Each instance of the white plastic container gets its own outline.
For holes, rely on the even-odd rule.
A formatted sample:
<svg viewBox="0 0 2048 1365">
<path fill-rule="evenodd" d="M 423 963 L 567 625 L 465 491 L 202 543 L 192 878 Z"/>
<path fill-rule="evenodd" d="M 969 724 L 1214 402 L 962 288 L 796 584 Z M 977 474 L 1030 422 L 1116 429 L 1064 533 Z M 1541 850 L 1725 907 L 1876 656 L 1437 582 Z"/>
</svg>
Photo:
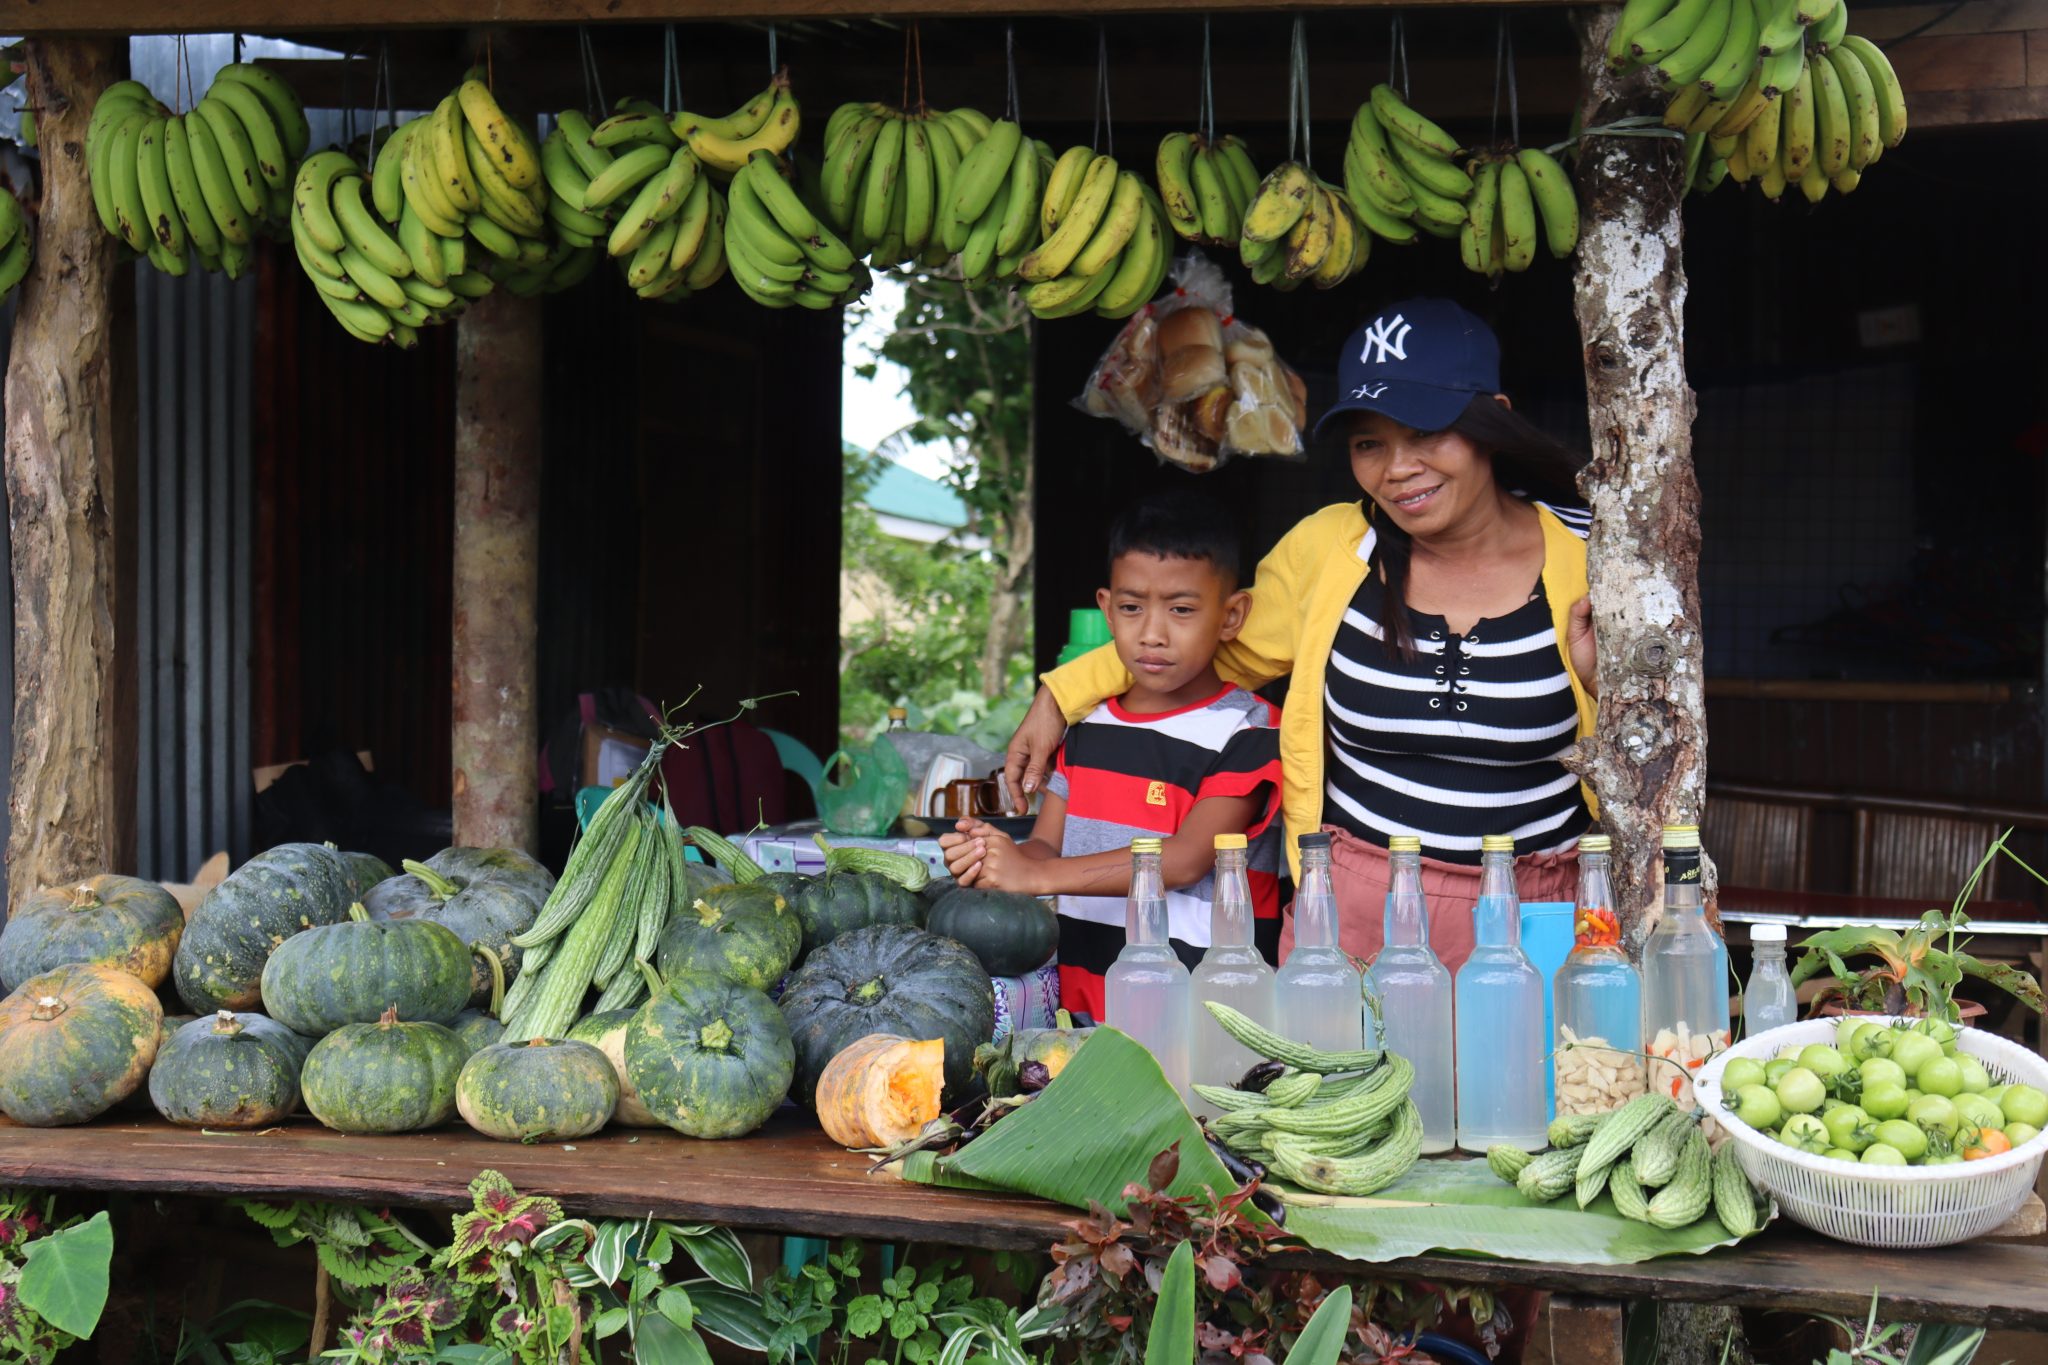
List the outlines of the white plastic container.
<svg viewBox="0 0 2048 1365">
<path fill-rule="evenodd" d="M 1724 1051 L 1704 1065 L 1694 1082 L 1698 1105 L 1736 1142 L 1739 1161 L 1751 1180 L 1768 1191 L 1791 1218 L 1831 1238 L 1858 1245 L 1889 1248 L 1937 1247 L 1967 1241 L 2000 1226 L 2016 1212 L 2034 1186 L 2048 1148 L 2047 1131 L 2008 1152 L 1963 1164 L 1893 1167 L 1867 1166 L 1798 1151 L 1747 1125 L 1722 1106 L 1721 1077 L 1729 1061 L 1742 1056 L 1764 1062 L 1784 1046 L 1834 1042 L 1837 1020 L 1810 1020 L 1767 1030 Z M 1980 1060 L 1995 1083 L 2024 1083 L 2048 1090 L 2048 1061 L 2005 1038 L 1964 1027 L 1957 1031 L 1957 1049 Z M 1912 1019 L 1891 1018 L 1885 1023 L 1910 1026 Z"/>
</svg>

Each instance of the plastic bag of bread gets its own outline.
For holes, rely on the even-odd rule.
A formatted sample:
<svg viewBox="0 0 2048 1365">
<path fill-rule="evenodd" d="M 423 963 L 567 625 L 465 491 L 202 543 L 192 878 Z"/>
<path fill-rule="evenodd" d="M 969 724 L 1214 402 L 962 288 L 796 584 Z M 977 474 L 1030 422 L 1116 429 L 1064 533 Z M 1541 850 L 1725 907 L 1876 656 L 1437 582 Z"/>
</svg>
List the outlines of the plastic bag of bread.
<svg viewBox="0 0 2048 1365">
<path fill-rule="evenodd" d="M 1299 457 L 1305 453 L 1303 434 L 1307 421 L 1306 386 L 1297 374 L 1278 357 L 1268 336 L 1259 329 L 1235 320 L 1228 330 L 1224 351 L 1230 400 L 1224 413 L 1221 443 L 1225 452 L 1268 457 Z"/>
</svg>

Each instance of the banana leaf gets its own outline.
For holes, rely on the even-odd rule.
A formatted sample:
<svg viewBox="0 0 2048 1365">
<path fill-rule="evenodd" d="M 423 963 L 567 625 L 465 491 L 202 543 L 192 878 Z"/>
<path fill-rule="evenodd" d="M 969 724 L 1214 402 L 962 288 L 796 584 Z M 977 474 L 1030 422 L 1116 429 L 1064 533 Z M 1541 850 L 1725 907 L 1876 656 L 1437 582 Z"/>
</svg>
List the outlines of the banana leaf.
<svg viewBox="0 0 2048 1365">
<path fill-rule="evenodd" d="M 1549 1204 L 1533 1204 L 1492 1174 L 1482 1161 L 1421 1160 L 1403 1177 L 1368 1200 L 1342 1200 L 1287 1193 L 1287 1231 L 1315 1248 L 1354 1260 L 1379 1262 L 1436 1253 L 1585 1265 L 1634 1263 L 1671 1255 L 1700 1253 L 1737 1242 L 1711 1214 L 1683 1229 L 1665 1230 L 1621 1217 L 1605 1193 L 1583 1212 L 1568 1198 Z"/>
<path fill-rule="evenodd" d="M 1024 1192 L 1083 1210 L 1095 1201 L 1121 1217 L 1128 1209 L 1122 1193 L 1128 1184 L 1145 1182 L 1152 1160 L 1177 1142 L 1179 1149 L 1178 1173 L 1168 1188 L 1176 1196 L 1196 1196 L 1206 1187 L 1221 1196 L 1238 1185 L 1211 1149 L 1181 1099 L 1146 1048 L 1112 1028 L 1098 1027 L 1060 1073 L 1038 1096 L 950 1155 L 912 1154 L 899 1169 L 905 1179 L 944 1187 Z"/>
</svg>

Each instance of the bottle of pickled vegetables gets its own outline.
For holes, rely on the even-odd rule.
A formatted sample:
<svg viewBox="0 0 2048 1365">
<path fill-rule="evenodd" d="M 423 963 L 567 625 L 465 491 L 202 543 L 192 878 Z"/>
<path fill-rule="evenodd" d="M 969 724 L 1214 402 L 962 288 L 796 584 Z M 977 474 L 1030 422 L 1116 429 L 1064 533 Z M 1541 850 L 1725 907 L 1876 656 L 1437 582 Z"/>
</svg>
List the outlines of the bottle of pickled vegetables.
<svg viewBox="0 0 2048 1365">
<path fill-rule="evenodd" d="M 1368 988 L 1377 1003 L 1376 1045 L 1406 1058 L 1415 1068 L 1411 1094 L 1423 1123 L 1422 1152 L 1450 1151 L 1456 1140 L 1454 1058 L 1454 985 L 1451 975 L 1429 945 L 1427 906 L 1421 884 L 1419 837 L 1394 835 L 1389 842 L 1390 883 L 1384 910 L 1384 945 L 1370 970 Z"/>
<path fill-rule="evenodd" d="M 1205 1006 L 1210 1000 L 1224 1003 L 1269 1029 L 1275 1022 L 1275 975 L 1254 941 L 1254 910 L 1248 884 L 1246 835 L 1228 832 L 1214 837 L 1216 861 L 1212 885 L 1211 943 L 1191 978 L 1189 1070 L 1191 1083 L 1231 1086 L 1263 1058 L 1226 1034 Z"/>
<path fill-rule="evenodd" d="M 1697 826 L 1667 826 L 1663 832 L 1664 881 L 1661 914 L 1643 953 L 1643 1033 L 1647 1040 L 1649 1087 L 1689 1107 L 1692 1103 L 1692 1077 L 1709 1056 L 1728 1047 L 1730 1040 L 1729 968 L 1726 945 L 1705 918 L 1701 880 L 1701 849 Z"/>
<path fill-rule="evenodd" d="M 1542 977 L 1520 946 L 1520 907 L 1514 879 L 1514 840 L 1507 836 L 1486 836 L 1482 841 L 1481 884 L 1474 912 L 1475 947 L 1455 976 L 1456 1035 L 1457 1147 L 1477 1154 L 1498 1143 L 1535 1153 L 1547 1145 Z"/>
<path fill-rule="evenodd" d="M 1286 1037 L 1328 1051 L 1351 1051 L 1363 1046 L 1362 977 L 1339 945 L 1339 927 L 1330 869 L 1331 836 L 1315 832 L 1299 836 L 1301 878 L 1293 909 L 1294 944 L 1275 981 L 1276 1030 Z"/>
<path fill-rule="evenodd" d="M 1640 977 L 1621 945 L 1619 922 L 1612 908 L 1610 837 L 1588 834 L 1578 842 L 1579 885 L 1574 920 L 1575 946 L 1553 979 L 1555 1029 L 1552 1057 L 1556 1114 L 1604 1113 L 1619 1106 L 1646 1088 L 1642 1047 L 1642 994 Z"/>
<path fill-rule="evenodd" d="M 1188 1055 L 1190 974 L 1170 944 L 1168 906 L 1163 880 L 1163 842 L 1156 837 L 1139 837 L 1130 843 L 1133 865 L 1127 904 L 1127 942 L 1105 976 L 1105 1023 L 1132 1037 L 1150 1051 L 1169 1080 L 1185 1098 L 1189 1093 Z"/>
</svg>

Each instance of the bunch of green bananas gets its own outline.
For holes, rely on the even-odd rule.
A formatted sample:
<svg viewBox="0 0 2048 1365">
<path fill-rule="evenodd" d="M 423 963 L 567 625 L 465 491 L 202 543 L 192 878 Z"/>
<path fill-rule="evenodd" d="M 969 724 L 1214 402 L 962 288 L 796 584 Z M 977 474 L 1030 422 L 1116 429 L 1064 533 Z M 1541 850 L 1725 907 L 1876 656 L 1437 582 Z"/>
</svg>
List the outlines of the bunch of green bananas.
<svg viewBox="0 0 2048 1365">
<path fill-rule="evenodd" d="M 580 111 L 562 110 L 540 150 L 549 222 L 566 239 L 615 258 L 628 286 L 643 298 L 676 301 L 715 282 L 725 272 L 722 233 L 727 204 L 708 167 L 674 130 L 671 117 L 647 100 L 621 99 L 613 115 L 594 126 Z"/>
<path fill-rule="evenodd" d="M 34 231 L 15 196 L 0 188 L 0 300 L 4 298 L 15 289 L 25 275 L 32 260 Z"/>
<path fill-rule="evenodd" d="M 174 115 L 135 80 L 119 81 L 100 94 L 89 120 L 86 138 L 88 172 L 96 210 L 105 229 L 165 273 L 184 276 L 195 258 L 202 267 L 238 278 L 248 266 L 256 232 L 282 233 L 288 213 L 293 170 L 310 142 L 310 130 L 297 93 L 278 75 L 248 62 L 223 66 L 206 94 L 188 114 Z"/>
<path fill-rule="evenodd" d="M 1846 194 L 1858 187 L 1864 170 L 1904 137 L 1908 113 L 1897 77 L 1881 49 L 1863 37 L 1847 33 L 1828 45 L 1812 41 L 1803 67 L 1789 88 L 1768 103 L 1741 132 L 1728 136 L 1715 131 L 1689 137 L 1687 148 L 1689 183 L 1694 190 L 1709 191 L 1725 177 L 1744 185 L 1755 180 L 1765 196 L 1775 202 L 1794 184 L 1811 203 L 1819 203 L 1831 189 Z"/>
<path fill-rule="evenodd" d="M 1197 133 L 1173 132 L 1161 139 L 1156 158 L 1157 187 L 1171 226 L 1179 236 L 1190 241 L 1218 245 L 1234 245 L 1239 241 L 1244 215 L 1258 191 L 1261 177 L 1243 140 L 1228 134 L 1212 143 Z"/>
<path fill-rule="evenodd" d="M 768 86 L 728 116 L 712 117 L 681 110 L 670 121 L 671 132 L 692 150 L 703 164 L 723 176 L 736 175 L 757 149 L 780 156 L 795 143 L 801 126 L 800 108 L 792 92 L 787 68 L 778 70 Z"/>
<path fill-rule="evenodd" d="M 1575 187 L 1557 159 L 1539 148 L 1483 153 L 1469 164 L 1475 187 L 1459 237 L 1461 258 L 1468 269 L 1497 280 L 1503 272 L 1524 272 L 1534 261 L 1539 233 L 1555 258 L 1565 258 L 1576 248 L 1579 224 Z"/>
<path fill-rule="evenodd" d="M 1363 267 L 1369 255 L 1372 238 L 1345 192 L 1323 181 L 1301 162 L 1287 161 L 1265 176 L 1244 216 L 1239 247 L 1240 260 L 1251 270 L 1254 281 L 1287 291 L 1307 280 L 1319 288 L 1335 287 Z"/>
<path fill-rule="evenodd" d="M 1010 160 L 996 168 L 992 149 L 976 158 L 973 179 L 963 181 L 962 170 L 991 133 L 1008 144 L 1018 130 L 1012 122 L 999 127 L 976 109 L 906 111 L 872 101 L 842 104 L 827 121 L 825 150 L 815 193 L 825 223 L 845 239 L 855 257 L 865 257 L 874 268 L 886 269 L 914 262 L 935 268 L 956 252 L 967 253 L 966 236 L 954 208 L 966 184 L 974 186 L 976 203 L 983 185 L 1000 179 Z"/>
<path fill-rule="evenodd" d="M 847 243 L 823 222 L 790 182 L 784 162 L 775 154 L 758 148 L 731 181 L 724 230 L 725 256 L 735 283 L 750 299 L 769 307 L 802 306 L 817 309 L 835 308 L 863 294 L 873 280 Z"/>
<path fill-rule="evenodd" d="M 1041 212 L 1045 185 L 1056 167 L 1052 151 L 1043 141 L 1026 137 L 1018 123 L 1004 118 L 990 122 L 970 109 L 940 115 L 963 148 L 949 191 L 940 197 L 936 230 L 939 256 L 957 254 L 963 280 L 977 287 L 999 280 L 1014 280 L 1023 260 L 1042 240 Z"/>
<path fill-rule="evenodd" d="M 1354 116 L 1345 152 L 1344 195 L 1360 222 L 1375 235 L 1396 244 L 1412 244 L 1422 232 L 1446 239 L 1458 237 L 1469 216 L 1467 206 L 1475 187 L 1470 172 L 1458 164 L 1459 145 L 1445 130 L 1409 106 L 1388 84 L 1376 85 Z"/>
<path fill-rule="evenodd" d="M 1040 319 L 1074 316 L 1091 309 L 1104 317 L 1126 318 L 1148 303 L 1165 278 L 1172 261 L 1169 217 L 1157 191 L 1140 174 L 1120 167 L 1115 158 L 1078 145 L 1059 157 L 1047 175 L 1038 215 L 1042 239 L 1017 262 L 1016 277 L 1025 284 L 1022 297 Z"/>
<path fill-rule="evenodd" d="M 351 336 L 372 344 L 392 344 L 408 350 L 418 344 L 418 328 L 451 318 L 468 298 L 489 290 L 490 280 L 469 276 L 462 291 L 450 287 L 462 272 L 462 262 L 449 253 L 462 250 L 460 238 L 445 238 L 430 244 L 431 269 L 416 268 L 415 259 L 365 202 L 369 179 L 358 162 L 343 151 L 328 149 L 314 154 L 301 165 L 292 187 L 291 234 L 298 260 L 322 302 Z"/>
</svg>

